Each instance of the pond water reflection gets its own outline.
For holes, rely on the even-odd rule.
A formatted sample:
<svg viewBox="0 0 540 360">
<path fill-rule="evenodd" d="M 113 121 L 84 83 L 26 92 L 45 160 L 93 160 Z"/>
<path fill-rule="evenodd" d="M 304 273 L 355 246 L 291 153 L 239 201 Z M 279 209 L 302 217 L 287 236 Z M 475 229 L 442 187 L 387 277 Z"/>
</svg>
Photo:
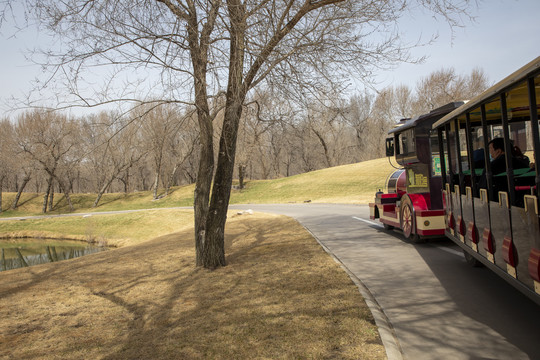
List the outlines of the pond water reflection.
<svg viewBox="0 0 540 360">
<path fill-rule="evenodd" d="M 102 251 L 107 249 L 106 247 L 93 245 L 83 242 L 78 241 L 62 240 L 27 239 L 5 240 L 0 239 L 0 271 L 4 271 L 29 266 L 70 259 Z"/>
</svg>

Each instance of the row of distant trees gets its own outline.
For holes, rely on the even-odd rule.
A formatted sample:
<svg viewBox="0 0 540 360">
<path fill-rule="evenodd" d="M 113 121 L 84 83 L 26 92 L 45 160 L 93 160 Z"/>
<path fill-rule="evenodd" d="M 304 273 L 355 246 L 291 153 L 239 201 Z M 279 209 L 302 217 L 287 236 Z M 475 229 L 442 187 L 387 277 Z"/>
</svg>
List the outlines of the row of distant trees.
<svg viewBox="0 0 540 360">
<path fill-rule="evenodd" d="M 77 118 L 57 111 L 34 110 L 0 122 L 0 206 L 2 191 L 17 192 L 14 202 L 0 208 L 17 207 L 22 191 L 44 193 L 42 211 L 47 212 L 53 208 L 55 194 L 61 192 L 71 207 L 70 193 L 96 193 L 94 206 L 98 206 L 102 195 L 107 192 L 153 191 L 154 198 L 166 196 L 172 186 L 195 183 L 198 170 L 199 141 L 195 109 L 174 104 L 155 106 L 148 105 L 137 107 L 127 119 L 112 111 Z M 468 99 L 488 87 L 488 79 L 482 70 L 475 69 L 468 75 L 460 75 L 450 68 L 435 72 L 419 80 L 414 90 L 406 86 L 389 87 L 377 92 L 368 91 L 347 97 L 326 94 L 321 101 L 308 103 L 292 102 L 273 97 L 266 93 L 258 93 L 245 105 L 239 129 L 235 176 L 242 187 L 246 179 L 268 179 L 298 174 L 318 169 L 362 161 L 384 156 L 383 142 L 388 131 L 399 119 L 421 114 L 452 101 Z M 218 137 L 222 117 L 218 116 L 214 131 Z"/>
</svg>

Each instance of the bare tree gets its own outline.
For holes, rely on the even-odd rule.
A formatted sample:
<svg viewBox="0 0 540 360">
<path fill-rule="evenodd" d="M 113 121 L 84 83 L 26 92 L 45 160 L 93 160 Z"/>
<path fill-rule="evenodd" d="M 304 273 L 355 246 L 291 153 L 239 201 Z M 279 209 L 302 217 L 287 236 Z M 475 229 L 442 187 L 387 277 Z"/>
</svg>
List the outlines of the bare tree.
<svg viewBox="0 0 540 360">
<path fill-rule="evenodd" d="M 348 112 L 348 106 L 347 101 L 338 94 L 332 93 L 320 95 L 320 101 L 307 105 L 308 111 L 307 115 L 309 127 L 314 134 L 323 151 L 325 167 L 330 167 L 351 162 L 352 160 L 349 155 L 351 148 L 355 146 L 349 142 L 352 138 L 350 135 L 351 129 L 348 125 L 346 116 Z"/>
<path fill-rule="evenodd" d="M 17 192 L 10 209 L 17 209 L 21 196 L 24 190 L 32 178 L 33 170 L 32 164 L 24 159 L 21 159 L 21 163 L 19 165 L 21 169 L 23 177 L 21 185 L 17 184 L 15 188 L 16 192 Z"/>
<path fill-rule="evenodd" d="M 404 85 L 398 85 L 394 90 L 394 102 L 396 109 L 396 113 L 400 119 L 412 117 L 412 108 L 414 100 L 414 94 L 412 90 L 408 86 Z"/>
<path fill-rule="evenodd" d="M 141 115 L 142 125 L 142 139 L 151 158 L 152 167 L 154 172 L 153 191 L 153 200 L 158 199 L 158 190 L 163 173 L 163 169 L 165 165 L 165 148 L 171 137 L 175 137 L 179 131 L 182 124 L 181 120 L 176 108 L 170 105 L 157 107 L 147 110 L 143 108 L 139 109 L 145 113 Z"/>
<path fill-rule="evenodd" d="M 412 112 L 416 115 L 428 112 L 436 108 L 444 105 L 450 102 L 470 99 L 489 87 L 489 83 L 488 78 L 482 69 L 476 68 L 471 71 L 470 76 L 457 74 L 455 68 L 443 68 L 435 71 L 418 81 L 416 87 L 416 100 L 413 104 Z"/>
<path fill-rule="evenodd" d="M 410 59 L 395 30 L 395 22 L 407 12 L 407 7 L 417 4 L 441 16 L 452 25 L 456 25 L 474 0 L 419 0 L 410 4 L 401 1 L 379 2 L 366 2 L 339 0 L 267 0 L 263 1 L 219 0 L 200 1 L 190 0 L 144 0 L 138 1 L 114 0 L 26 0 L 26 5 L 46 28 L 64 40 L 59 57 L 49 56 L 54 75 L 65 76 L 63 84 L 75 98 L 65 100 L 80 100 L 80 105 L 91 106 L 113 100 L 141 99 L 141 94 L 159 88 L 162 92 L 150 96 L 168 102 L 193 102 L 197 110 L 201 144 L 194 205 L 195 215 L 196 264 L 211 268 L 225 265 L 224 230 L 234 168 L 238 127 L 247 93 L 254 87 L 272 83 L 293 86 L 297 96 L 310 96 L 314 89 L 323 89 L 328 82 L 340 83 L 353 72 L 366 79 L 373 67 L 382 67 L 400 60 Z M 138 73 L 147 75 L 146 82 L 133 80 L 121 85 L 107 80 L 100 92 L 90 86 L 86 94 L 83 85 L 85 71 L 93 71 L 96 65 L 111 65 L 116 71 L 110 73 L 131 79 Z M 214 158 L 213 119 L 223 109 L 223 124 L 216 164 Z M 225 96 L 224 107 L 216 106 L 220 96 Z M 156 85 L 151 79 L 159 79 Z"/>
<path fill-rule="evenodd" d="M 252 178 L 256 175 L 258 179 L 266 179 L 270 177 L 270 173 L 275 170 L 272 161 L 272 157 L 268 156 L 272 143 L 268 140 L 269 134 L 274 126 L 279 123 L 285 121 L 287 104 L 285 100 L 275 99 L 269 92 L 257 92 L 251 98 L 244 111 L 240 122 L 239 131 L 237 165 L 239 184 L 239 188 L 244 188 L 244 179 L 248 176 Z"/>
<path fill-rule="evenodd" d="M 16 165 L 15 160 L 16 158 L 14 144 L 14 130 L 12 124 L 6 119 L 2 119 L 0 122 L 0 214 L 2 211 L 2 197 L 5 181 L 8 179 L 9 175 L 15 173 Z"/>
<path fill-rule="evenodd" d="M 178 185 L 178 174 L 180 171 L 187 180 L 189 184 L 195 182 L 193 174 L 195 169 L 190 162 L 196 160 L 196 153 L 199 143 L 199 135 L 196 129 L 197 125 L 196 120 L 193 116 L 193 111 L 189 111 L 182 115 L 181 126 L 176 135 L 168 137 L 165 147 L 167 157 L 164 175 L 165 181 L 165 196 L 168 195 L 171 186 Z"/>
<path fill-rule="evenodd" d="M 46 213 L 48 204 L 52 210 L 53 192 L 53 182 L 56 181 L 64 195 L 71 211 L 73 206 L 69 193 L 69 187 L 62 174 L 77 160 L 73 158 L 67 158 L 74 150 L 79 141 L 78 130 L 78 124 L 62 115 L 58 113 L 37 110 L 22 114 L 15 130 L 16 132 L 17 146 L 30 159 L 36 162 L 47 175 L 47 190 L 44 196 L 42 212 Z"/>
<path fill-rule="evenodd" d="M 139 125 L 133 122 L 126 123 L 116 122 L 111 124 L 103 123 L 96 123 L 93 125 L 98 127 L 97 134 L 101 140 L 97 142 L 97 147 L 92 150 L 93 163 L 99 167 L 98 189 L 96 198 L 92 207 L 97 207 L 103 195 L 110 187 L 114 180 L 117 180 L 121 174 L 131 168 L 147 154 L 147 150 L 140 146 L 141 140 L 138 133 Z"/>
<path fill-rule="evenodd" d="M 372 117 L 372 109 L 374 100 L 374 96 L 366 91 L 362 94 L 356 94 L 351 97 L 349 101 L 349 105 L 345 115 L 345 119 L 349 125 L 354 129 L 359 145 L 361 145 L 364 134 L 365 127 L 363 126 L 367 123 L 368 119 Z"/>
</svg>

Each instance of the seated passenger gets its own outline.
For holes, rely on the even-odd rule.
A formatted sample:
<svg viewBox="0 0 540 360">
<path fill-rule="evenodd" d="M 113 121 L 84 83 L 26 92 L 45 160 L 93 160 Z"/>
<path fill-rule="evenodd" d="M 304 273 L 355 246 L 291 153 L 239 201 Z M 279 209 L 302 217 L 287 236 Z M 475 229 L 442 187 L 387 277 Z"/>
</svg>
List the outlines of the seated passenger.
<svg viewBox="0 0 540 360">
<path fill-rule="evenodd" d="M 489 151 L 491 159 L 491 169 L 493 176 L 501 173 L 506 172 L 506 163 L 504 147 L 504 138 L 493 138 L 489 143 Z M 520 152 L 519 148 L 512 146 L 513 148 L 517 149 L 522 156 L 512 156 L 512 167 L 516 169 L 529 167 L 529 159 Z"/>
<path fill-rule="evenodd" d="M 489 143 L 489 153 L 491 161 L 490 165 L 493 177 L 493 188 L 494 194 L 500 191 L 508 192 L 507 187 L 508 187 L 506 177 L 496 177 L 496 175 L 506 172 L 506 158 L 504 148 L 504 138 L 494 138 Z M 523 158 L 512 156 L 512 165 L 513 169 L 528 168 L 529 166 L 529 161 L 527 157 L 522 155 Z M 477 181 L 477 185 L 479 189 L 487 189 L 487 182 L 485 168 Z"/>
<path fill-rule="evenodd" d="M 485 152 L 483 147 L 484 145 L 483 136 L 480 136 L 474 140 L 474 145 L 473 158 L 474 168 L 477 169 L 483 169 L 485 166 Z"/>
<path fill-rule="evenodd" d="M 514 159 L 514 161 L 520 166 L 518 167 L 514 166 L 514 168 L 524 168 L 529 167 L 530 169 L 530 160 L 527 156 L 522 153 L 521 149 L 517 146 L 513 146 L 512 149 L 512 155 Z"/>
<path fill-rule="evenodd" d="M 473 151 L 473 160 L 475 169 L 483 169 L 485 166 L 485 155 L 483 147 L 478 149 Z"/>
</svg>

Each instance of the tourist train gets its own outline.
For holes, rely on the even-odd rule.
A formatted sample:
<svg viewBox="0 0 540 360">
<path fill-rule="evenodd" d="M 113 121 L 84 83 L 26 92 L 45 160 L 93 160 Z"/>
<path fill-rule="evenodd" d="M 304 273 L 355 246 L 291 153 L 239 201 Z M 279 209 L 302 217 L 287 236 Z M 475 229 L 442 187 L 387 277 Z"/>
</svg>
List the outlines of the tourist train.
<svg viewBox="0 0 540 360">
<path fill-rule="evenodd" d="M 395 228 L 401 229 L 405 237 L 416 243 L 435 237 L 446 236 L 462 248 L 467 262 L 475 266 L 485 265 L 540 305 L 540 232 L 538 203 L 540 184 L 540 169 L 535 164 L 540 152 L 540 143 L 538 111 L 540 100 L 540 56 L 531 62 L 469 101 L 451 103 L 420 116 L 406 120 L 390 131 L 386 143 L 387 156 L 393 156 L 400 167 L 387 178 L 385 191 L 378 191 L 370 208 L 370 219 L 379 219 L 387 230 Z"/>
</svg>

